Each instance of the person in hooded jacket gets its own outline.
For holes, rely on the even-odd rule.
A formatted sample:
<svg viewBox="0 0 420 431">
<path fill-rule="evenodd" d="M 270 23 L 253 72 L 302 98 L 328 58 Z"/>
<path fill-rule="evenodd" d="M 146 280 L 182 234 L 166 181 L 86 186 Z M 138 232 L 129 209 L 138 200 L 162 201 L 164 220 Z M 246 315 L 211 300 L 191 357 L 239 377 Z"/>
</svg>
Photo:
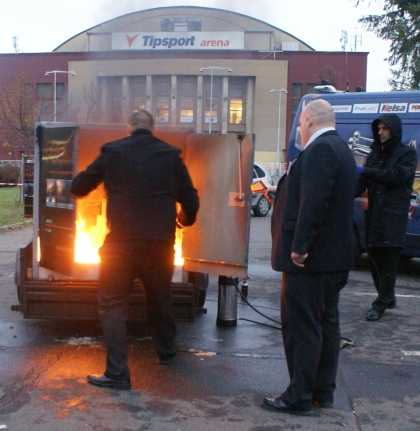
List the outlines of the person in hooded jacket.
<svg viewBox="0 0 420 431">
<path fill-rule="evenodd" d="M 367 251 L 370 257 L 370 268 L 377 295 L 365 317 L 369 321 L 379 320 L 387 309 L 393 309 L 396 305 L 395 294 L 394 290 L 400 254 L 405 238 L 406 226 L 417 162 L 417 154 L 415 148 L 401 144 L 402 132 L 402 126 L 400 118 L 395 114 L 383 114 L 373 121 L 371 125 L 374 141 L 364 167 L 358 167 L 358 180 L 356 196 L 361 196 L 367 189 L 368 197 L 368 206 L 365 212 L 365 223 Z"/>
<path fill-rule="evenodd" d="M 140 279 L 144 287 L 146 298 L 147 314 L 153 343 L 158 356 L 158 364 L 167 365 L 176 357 L 176 324 L 171 306 L 170 287 L 174 265 L 175 226 L 189 226 L 194 223 L 199 206 L 199 198 L 186 167 L 180 156 L 181 151 L 152 135 L 154 121 L 152 115 L 143 109 L 130 114 L 128 123 L 131 135 L 103 146 L 100 155 L 83 171 L 72 180 L 71 192 L 74 198 L 84 197 L 103 182 L 107 195 L 107 223 L 110 230 L 100 250 L 101 259 L 98 302 L 103 334 L 107 352 L 105 372 L 101 375 L 87 375 L 88 382 L 94 385 L 123 390 L 131 388 L 130 373 L 127 363 L 127 333 L 128 301 L 136 278 Z M 177 201 L 182 206 L 178 214 L 176 206 Z"/>
</svg>

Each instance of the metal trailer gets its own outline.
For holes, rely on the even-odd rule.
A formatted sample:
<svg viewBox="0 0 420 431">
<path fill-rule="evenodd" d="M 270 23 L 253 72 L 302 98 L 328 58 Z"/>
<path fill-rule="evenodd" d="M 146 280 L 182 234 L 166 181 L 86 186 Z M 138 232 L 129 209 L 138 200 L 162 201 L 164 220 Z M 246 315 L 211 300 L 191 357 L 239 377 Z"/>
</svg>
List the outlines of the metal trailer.
<svg viewBox="0 0 420 431">
<path fill-rule="evenodd" d="M 106 194 L 102 186 L 82 200 L 74 201 L 69 192 L 72 178 L 96 158 L 103 144 L 126 136 L 126 126 L 120 125 L 57 123 L 38 123 L 36 127 L 36 138 L 34 164 L 33 228 L 32 237 L 18 248 L 16 258 L 15 281 L 19 302 L 13 309 L 23 312 L 24 318 L 35 319 L 75 319 L 94 320 L 98 319 L 97 302 L 99 263 L 75 263 L 75 252 L 78 233 L 76 225 L 81 212 L 87 224 L 93 229 L 104 222 Z M 195 225 L 182 229 L 182 255 L 185 263 L 182 267 L 176 266 L 171 288 L 171 294 L 177 319 L 192 321 L 199 314 L 206 311 L 204 307 L 209 274 L 243 278 L 247 277 L 248 252 L 250 224 L 250 206 L 254 145 L 254 136 L 196 134 L 167 129 L 154 132 L 157 137 L 179 148 L 200 196 L 200 208 Z M 134 320 L 145 320 L 145 296 L 140 282 L 136 281 L 130 304 L 129 319 Z"/>
</svg>

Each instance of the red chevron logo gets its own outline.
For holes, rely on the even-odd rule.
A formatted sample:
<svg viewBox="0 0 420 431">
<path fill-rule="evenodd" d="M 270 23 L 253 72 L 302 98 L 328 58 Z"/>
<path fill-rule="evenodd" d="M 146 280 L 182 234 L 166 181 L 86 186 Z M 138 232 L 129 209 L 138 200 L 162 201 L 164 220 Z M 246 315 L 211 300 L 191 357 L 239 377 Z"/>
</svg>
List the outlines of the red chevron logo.
<svg viewBox="0 0 420 431">
<path fill-rule="evenodd" d="M 138 33 L 138 34 L 132 37 L 131 37 L 128 35 L 126 35 L 126 36 L 128 43 L 128 47 L 130 48 L 135 39 L 139 36 L 140 33 Z"/>
</svg>

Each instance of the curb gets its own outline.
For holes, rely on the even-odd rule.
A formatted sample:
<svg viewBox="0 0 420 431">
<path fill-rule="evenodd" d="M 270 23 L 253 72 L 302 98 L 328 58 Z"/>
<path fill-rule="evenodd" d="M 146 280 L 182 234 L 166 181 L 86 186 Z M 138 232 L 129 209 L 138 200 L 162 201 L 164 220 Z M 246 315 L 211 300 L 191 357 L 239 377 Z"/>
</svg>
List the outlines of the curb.
<svg viewBox="0 0 420 431">
<path fill-rule="evenodd" d="M 14 230 L 22 229 L 26 227 L 31 226 L 33 222 L 32 219 L 27 221 L 26 221 L 10 225 L 1 226 L 0 229 L 0 233 L 3 233 L 8 232 Z"/>
</svg>

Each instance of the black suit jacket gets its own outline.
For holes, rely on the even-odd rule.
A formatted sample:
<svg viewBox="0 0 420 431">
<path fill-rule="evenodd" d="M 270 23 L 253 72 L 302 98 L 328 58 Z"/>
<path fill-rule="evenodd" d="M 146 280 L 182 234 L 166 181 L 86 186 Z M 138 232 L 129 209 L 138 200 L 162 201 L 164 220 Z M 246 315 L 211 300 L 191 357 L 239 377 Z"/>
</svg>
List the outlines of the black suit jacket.
<svg viewBox="0 0 420 431">
<path fill-rule="evenodd" d="M 180 150 L 156 138 L 148 130 L 137 130 L 129 137 L 103 145 L 100 156 L 73 180 L 71 190 L 73 197 L 83 197 L 103 182 L 107 193 L 107 220 L 110 231 L 108 240 L 157 239 L 175 241 L 176 210 L 176 202 L 181 203 L 181 211 L 178 217 L 181 224 L 187 226 L 194 223 L 199 206 L 199 199 L 186 167 L 180 157 Z"/>
<path fill-rule="evenodd" d="M 325 132 L 309 145 L 294 162 L 288 173 L 279 180 L 272 217 L 272 266 L 274 270 L 286 272 L 306 272 L 312 273 L 348 270 L 353 268 L 352 244 L 353 206 L 356 183 L 356 164 L 349 148 L 335 130 Z M 292 251 L 303 255 L 308 253 L 304 269 L 294 265 L 290 256 Z"/>
</svg>

